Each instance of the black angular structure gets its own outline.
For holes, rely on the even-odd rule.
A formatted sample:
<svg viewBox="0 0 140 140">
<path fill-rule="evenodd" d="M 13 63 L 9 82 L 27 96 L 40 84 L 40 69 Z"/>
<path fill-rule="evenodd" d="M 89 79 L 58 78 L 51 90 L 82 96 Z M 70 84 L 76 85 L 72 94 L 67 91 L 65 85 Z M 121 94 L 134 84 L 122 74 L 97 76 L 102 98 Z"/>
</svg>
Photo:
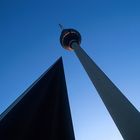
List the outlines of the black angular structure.
<svg viewBox="0 0 140 140">
<path fill-rule="evenodd" d="M 95 87 L 98 93 L 105 105 L 115 123 L 119 130 L 124 140 L 140 140 L 140 113 L 122 93 L 113 83 L 106 75 L 96 64 L 86 53 L 80 46 L 81 40 L 81 36 L 79 32 L 73 29 L 63 29 L 60 38 L 60 42 L 63 48 L 67 49 L 68 50 L 74 50 L 75 53 L 79 59 L 84 68 L 93 84 Z"/>
<path fill-rule="evenodd" d="M 63 67 L 62 61 L 61 57 L 53 66 L 51 66 L 49 70 L 48 70 L 19 97 L 5 112 L 1 114 L 0 119 L 0 140 L 36 140 L 34 139 L 43 140 L 75 140 L 72 122 L 69 104 L 66 86 Z"/>
</svg>

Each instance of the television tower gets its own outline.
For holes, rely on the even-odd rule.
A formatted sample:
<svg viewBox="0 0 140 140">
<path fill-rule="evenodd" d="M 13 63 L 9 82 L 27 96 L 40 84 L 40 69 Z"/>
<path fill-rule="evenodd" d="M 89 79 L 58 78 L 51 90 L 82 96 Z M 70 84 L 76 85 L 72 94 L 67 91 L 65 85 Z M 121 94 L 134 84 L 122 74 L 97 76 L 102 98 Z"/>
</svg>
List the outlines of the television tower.
<svg viewBox="0 0 140 140">
<path fill-rule="evenodd" d="M 81 36 L 79 32 L 74 29 L 62 29 L 62 31 L 60 37 L 60 42 L 63 48 L 67 50 L 73 50 L 83 66 L 89 77 L 96 89 L 98 93 L 105 105 L 115 123 L 121 134 L 124 139 L 125 140 L 140 140 L 140 113 L 122 93 L 113 83 L 105 74 L 96 64 L 86 53 L 80 46 L 81 40 Z"/>
</svg>

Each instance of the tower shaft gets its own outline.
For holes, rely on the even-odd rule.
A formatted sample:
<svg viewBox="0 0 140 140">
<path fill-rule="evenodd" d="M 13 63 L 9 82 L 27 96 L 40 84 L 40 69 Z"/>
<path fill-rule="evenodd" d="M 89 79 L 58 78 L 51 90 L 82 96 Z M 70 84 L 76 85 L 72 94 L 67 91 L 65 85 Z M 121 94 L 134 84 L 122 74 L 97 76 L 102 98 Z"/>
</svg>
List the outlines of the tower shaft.
<svg viewBox="0 0 140 140">
<path fill-rule="evenodd" d="M 130 102 L 122 93 L 113 83 L 105 74 L 96 64 L 77 43 L 73 42 L 71 45 L 72 48 L 82 64 L 89 77 L 96 89 L 98 93 L 105 105 L 115 123 L 119 130 L 124 140 L 140 140 L 140 114 L 139 112 Z"/>
</svg>

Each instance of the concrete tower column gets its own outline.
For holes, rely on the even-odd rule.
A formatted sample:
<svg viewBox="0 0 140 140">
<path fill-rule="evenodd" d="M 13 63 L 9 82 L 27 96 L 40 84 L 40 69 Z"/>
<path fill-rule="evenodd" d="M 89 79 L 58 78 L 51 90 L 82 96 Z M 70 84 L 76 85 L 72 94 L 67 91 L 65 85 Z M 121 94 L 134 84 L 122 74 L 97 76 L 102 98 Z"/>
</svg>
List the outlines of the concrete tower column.
<svg viewBox="0 0 140 140">
<path fill-rule="evenodd" d="M 140 114 L 139 112 L 130 102 L 105 74 L 96 64 L 86 53 L 80 46 L 81 40 L 81 36 L 79 32 L 73 29 L 64 29 L 61 34 L 60 39 L 61 44 L 65 49 L 70 50 L 74 50 L 75 53 L 79 59 L 84 68 L 93 84 L 95 87 L 98 93 L 105 105 L 115 123 L 121 134 L 124 139 L 125 140 L 140 140 Z"/>
</svg>

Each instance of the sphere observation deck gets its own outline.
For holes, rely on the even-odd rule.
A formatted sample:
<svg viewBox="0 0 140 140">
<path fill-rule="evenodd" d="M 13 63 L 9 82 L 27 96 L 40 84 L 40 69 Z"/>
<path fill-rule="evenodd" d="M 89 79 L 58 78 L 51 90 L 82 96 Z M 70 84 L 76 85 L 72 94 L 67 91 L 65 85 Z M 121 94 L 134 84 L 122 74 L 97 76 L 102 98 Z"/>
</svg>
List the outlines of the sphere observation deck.
<svg viewBox="0 0 140 140">
<path fill-rule="evenodd" d="M 81 36 L 79 32 L 74 29 L 63 29 L 60 36 L 60 42 L 63 48 L 67 49 L 68 50 L 73 50 L 71 45 L 73 44 L 71 43 L 77 43 L 79 46 L 81 42 Z"/>
</svg>

